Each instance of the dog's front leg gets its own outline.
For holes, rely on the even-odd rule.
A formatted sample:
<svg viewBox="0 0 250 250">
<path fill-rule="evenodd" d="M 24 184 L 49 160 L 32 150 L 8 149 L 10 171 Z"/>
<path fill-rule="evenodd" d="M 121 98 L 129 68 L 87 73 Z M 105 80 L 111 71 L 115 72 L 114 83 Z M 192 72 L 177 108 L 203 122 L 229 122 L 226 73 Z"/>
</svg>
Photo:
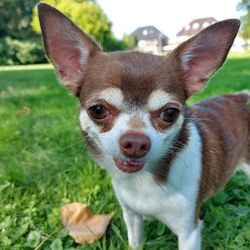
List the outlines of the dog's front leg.
<svg viewBox="0 0 250 250">
<path fill-rule="evenodd" d="M 143 230 L 143 218 L 139 215 L 135 213 L 131 210 L 125 206 L 122 206 L 123 212 L 123 216 L 127 227 L 128 239 L 129 243 L 129 247 L 135 250 L 139 249 L 141 241 Z"/>
<path fill-rule="evenodd" d="M 201 248 L 201 232 L 202 222 L 200 221 L 198 225 L 192 230 L 187 230 L 186 232 L 179 234 L 178 235 L 178 246 L 179 250 L 200 250 Z"/>
</svg>

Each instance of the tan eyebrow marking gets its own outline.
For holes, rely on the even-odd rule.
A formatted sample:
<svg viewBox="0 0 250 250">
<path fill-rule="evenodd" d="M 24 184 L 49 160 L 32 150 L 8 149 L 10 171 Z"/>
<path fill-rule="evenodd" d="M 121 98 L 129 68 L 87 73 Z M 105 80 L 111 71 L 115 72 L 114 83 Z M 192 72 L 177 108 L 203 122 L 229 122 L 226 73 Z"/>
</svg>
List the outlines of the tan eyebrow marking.
<svg viewBox="0 0 250 250">
<path fill-rule="evenodd" d="M 101 99 L 105 100 L 108 103 L 112 105 L 117 108 L 120 108 L 123 102 L 124 98 L 124 96 L 122 92 L 119 88 L 110 87 L 110 88 L 105 89 L 99 93 L 98 98 Z"/>
<path fill-rule="evenodd" d="M 171 95 L 160 89 L 153 91 L 150 95 L 148 99 L 148 108 L 151 110 L 157 110 L 161 108 L 168 103 L 175 102 L 176 102 L 175 98 Z"/>
</svg>

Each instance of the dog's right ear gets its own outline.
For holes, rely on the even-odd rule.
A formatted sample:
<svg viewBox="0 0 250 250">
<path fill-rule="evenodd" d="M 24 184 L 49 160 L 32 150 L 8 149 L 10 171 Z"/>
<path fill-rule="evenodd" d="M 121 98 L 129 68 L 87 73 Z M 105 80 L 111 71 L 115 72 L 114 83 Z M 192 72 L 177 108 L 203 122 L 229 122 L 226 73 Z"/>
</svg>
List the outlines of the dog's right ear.
<svg viewBox="0 0 250 250">
<path fill-rule="evenodd" d="M 67 17 L 57 10 L 49 5 L 42 3 L 38 4 L 38 14 L 46 53 L 56 69 L 59 78 L 63 85 L 70 89 L 74 95 L 77 95 L 80 83 L 84 76 L 84 74 L 89 58 L 94 56 L 101 51 L 99 46 L 87 35 Z"/>
</svg>

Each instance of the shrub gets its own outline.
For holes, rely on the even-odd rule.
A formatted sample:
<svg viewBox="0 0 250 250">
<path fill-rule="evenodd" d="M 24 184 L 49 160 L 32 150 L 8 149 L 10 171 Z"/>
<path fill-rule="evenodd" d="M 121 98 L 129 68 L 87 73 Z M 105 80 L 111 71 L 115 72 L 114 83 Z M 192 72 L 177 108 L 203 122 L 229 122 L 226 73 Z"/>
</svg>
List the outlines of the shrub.
<svg viewBox="0 0 250 250">
<path fill-rule="evenodd" d="M 37 40 L 29 40 L 21 41 L 13 39 L 9 37 L 4 37 L 6 38 L 0 39 L 0 65 L 5 65 L 26 64 L 30 64 L 43 63 L 47 62 L 45 55 L 43 51 L 43 47 L 41 42 Z"/>
</svg>

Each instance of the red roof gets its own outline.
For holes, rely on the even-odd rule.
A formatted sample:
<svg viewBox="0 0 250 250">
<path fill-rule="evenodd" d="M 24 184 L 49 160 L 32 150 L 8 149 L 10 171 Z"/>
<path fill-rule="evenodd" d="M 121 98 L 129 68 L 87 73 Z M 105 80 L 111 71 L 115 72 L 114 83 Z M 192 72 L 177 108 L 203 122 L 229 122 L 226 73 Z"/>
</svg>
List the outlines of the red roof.
<svg viewBox="0 0 250 250">
<path fill-rule="evenodd" d="M 177 36 L 192 36 L 199 32 L 206 27 L 218 21 L 214 18 L 212 17 L 208 17 L 206 18 L 201 18 L 192 20 L 189 24 L 183 27 L 182 30 L 177 33 Z"/>
</svg>

